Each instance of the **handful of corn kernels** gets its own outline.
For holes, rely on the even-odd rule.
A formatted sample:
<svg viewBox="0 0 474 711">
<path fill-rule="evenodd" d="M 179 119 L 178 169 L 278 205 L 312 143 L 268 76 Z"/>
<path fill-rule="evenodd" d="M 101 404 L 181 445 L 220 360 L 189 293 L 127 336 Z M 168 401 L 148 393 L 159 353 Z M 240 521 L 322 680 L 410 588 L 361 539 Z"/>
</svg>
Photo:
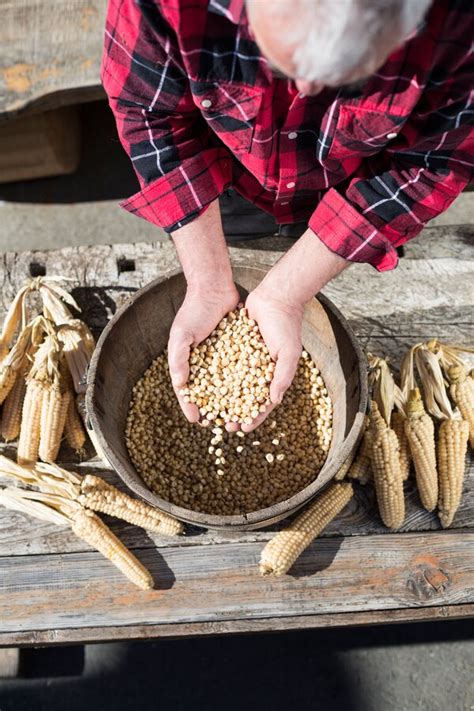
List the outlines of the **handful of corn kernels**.
<svg viewBox="0 0 474 711">
<path fill-rule="evenodd" d="M 208 422 L 220 419 L 225 423 L 251 424 L 266 408 L 270 403 L 270 386 L 275 366 L 255 321 L 249 318 L 245 308 L 237 308 L 220 321 L 217 327 L 204 342 L 193 348 L 190 358 L 190 375 L 187 387 L 180 391 L 186 402 L 196 404 L 203 419 Z"/>
</svg>

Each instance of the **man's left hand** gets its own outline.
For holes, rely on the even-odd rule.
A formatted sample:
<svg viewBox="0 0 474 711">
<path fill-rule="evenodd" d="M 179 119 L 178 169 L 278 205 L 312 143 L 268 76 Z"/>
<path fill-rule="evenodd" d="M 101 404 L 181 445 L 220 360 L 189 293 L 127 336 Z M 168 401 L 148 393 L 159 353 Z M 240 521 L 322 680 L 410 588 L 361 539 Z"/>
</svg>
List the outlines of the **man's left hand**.
<svg viewBox="0 0 474 711">
<path fill-rule="evenodd" d="M 309 228 L 304 234 L 268 273 L 263 280 L 247 298 L 246 305 L 250 317 L 256 321 L 272 358 L 276 363 L 273 379 L 270 386 L 270 396 L 271 404 L 250 425 L 242 424 L 242 431 L 249 432 L 254 430 L 281 401 L 284 394 L 293 381 L 302 349 L 301 335 L 304 305 L 332 278 L 341 272 L 349 265 L 348 261 L 332 253 Z M 232 426 L 228 429 L 237 429 Z"/>
<path fill-rule="evenodd" d="M 262 284 L 247 297 L 246 306 L 249 316 L 257 322 L 262 336 L 276 365 L 272 381 L 270 385 L 270 397 L 271 403 L 264 412 L 249 425 L 243 424 L 241 429 L 245 432 L 250 432 L 258 426 L 282 400 L 284 394 L 292 382 L 294 377 L 302 349 L 301 342 L 301 334 L 303 307 L 295 303 L 287 303 L 279 299 L 277 294 L 273 293 L 271 289 Z"/>
</svg>

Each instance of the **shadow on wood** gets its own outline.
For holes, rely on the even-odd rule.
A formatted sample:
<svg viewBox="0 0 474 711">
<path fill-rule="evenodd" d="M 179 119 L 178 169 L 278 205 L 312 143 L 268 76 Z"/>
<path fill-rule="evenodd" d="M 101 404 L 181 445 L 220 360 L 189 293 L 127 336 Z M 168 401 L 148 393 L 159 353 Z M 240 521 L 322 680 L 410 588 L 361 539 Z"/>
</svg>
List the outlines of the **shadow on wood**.
<svg viewBox="0 0 474 711">
<path fill-rule="evenodd" d="M 289 572 L 290 577 L 299 578 L 312 576 L 328 568 L 332 564 L 339 550 L 344 539 L 342 538 L 334 538 L 324 540 L 324 545 L 320 544 L 319 539 L 316 539 L 304 553 L 300 557 L 293 566 Z"/>
</svg>

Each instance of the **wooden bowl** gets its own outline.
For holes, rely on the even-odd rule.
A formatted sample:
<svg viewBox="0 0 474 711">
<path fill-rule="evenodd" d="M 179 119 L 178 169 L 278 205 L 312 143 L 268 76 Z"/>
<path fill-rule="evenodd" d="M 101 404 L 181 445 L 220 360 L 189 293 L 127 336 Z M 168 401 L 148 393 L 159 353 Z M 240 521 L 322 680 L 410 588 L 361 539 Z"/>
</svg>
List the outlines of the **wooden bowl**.
<svg viewBox="0 0 474 711">
<path fill-rule="evenodd" d="M 303 326 L 303 344 L 320 369 L 334 406 L 333 437 L 326 462 L 315 480 L 295 495 L 270 507 L 240 515 L 217 516 L 188 510 L 165 501 L 149 489 L 135 469 L 126 449 L 124 433 L 132 388 L 151 363 L 166 347 L 172 321 L 184 298 L 186 286 L 182 272 L 173 272 L 141 289 L 115 314 L 101 335 L 89 369 L 86 405 L 90 422 L 107 459 L 126 485 L 137 495 L 158 508 L 186 522 L 207 528 L 255 529 L 283 519 L 313 498 L 335 475 L 348 456 L 354 452 L 361 432 L 367 403 L 367 385 L 365 356 L 342 315 L 326 297 L 319 295 L 305 308 Z M 235 266 L 234 279 L 243 297 L 259 283 L 266 273 L 263 268 Z"/>
</svg>

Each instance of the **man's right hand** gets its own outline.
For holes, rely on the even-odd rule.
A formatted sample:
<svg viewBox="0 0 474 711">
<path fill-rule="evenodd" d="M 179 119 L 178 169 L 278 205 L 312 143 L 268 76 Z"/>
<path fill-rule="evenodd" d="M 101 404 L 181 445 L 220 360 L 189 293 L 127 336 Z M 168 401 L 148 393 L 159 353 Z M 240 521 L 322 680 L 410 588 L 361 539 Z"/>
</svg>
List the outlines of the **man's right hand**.
<svg viewBox="0 0 474 711">
<path fill-rule="evenodd" d="M 168 345 L 168 360 L 172 383 L 180 405 L 186 418 L 191 422 L 196 422 L 201 418 L 197 406 L 191 403 L 185 403 L 179 391 L 186 385 L 189 375 L 189 358 L 191 348 L 205 340 L 228 312 L 234 309 L 239 301 L 239 294 L 233 282 L 220 285 L 213 284 L 212 280 L 204 289 L 200 288 L 188 287 L 185 299 L 175 318 L 170 333 Z"/>
<path fill-rule="evenodd" d="M 187 383 L 189 375 L 189 357 L 191 348 L 206 339 L 224 316 L 236 306 L 239 301 L 239 295 L 233 280 L 229 256 L 223 233 L 220 212 L 219 203 L 216 199 L 198 218 L 173 233 L 173 239 L 187 283 L 186 297 L 173 322 L 168 343 L 168 354 L 169 368 L 174 389 L 183 412 L 190 422 L 196 422 L 201 418 L 197 406 L 190 403 L 185 403 L 179 392 Z"/>
</svg>

